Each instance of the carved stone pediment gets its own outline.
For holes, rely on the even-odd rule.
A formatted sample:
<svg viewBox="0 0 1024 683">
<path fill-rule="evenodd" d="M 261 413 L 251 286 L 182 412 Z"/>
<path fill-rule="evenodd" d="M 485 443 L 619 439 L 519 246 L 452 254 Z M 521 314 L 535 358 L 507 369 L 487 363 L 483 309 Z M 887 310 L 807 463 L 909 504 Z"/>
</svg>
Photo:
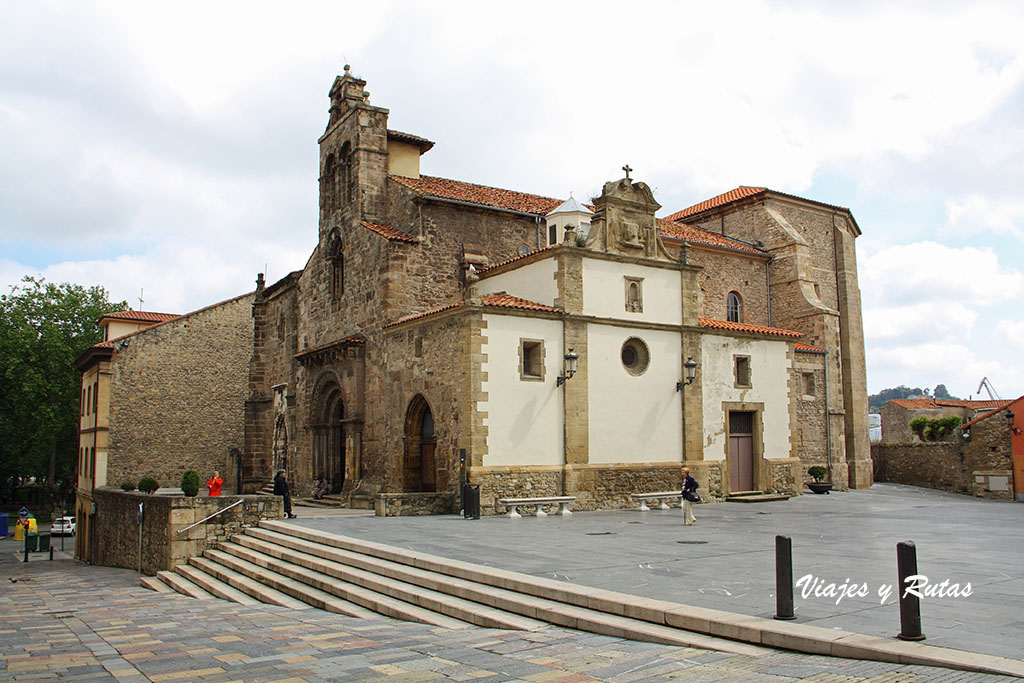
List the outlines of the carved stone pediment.
<svg viewBox="0 0 1024 683">
<path fill-rule="evenodd" d="M 600 197 L 594 200 L 595 214 L 592 220 L 590 235 L 586 246 L 599 251 L 630 256 L 663 260 L 672 260 L 661 242 L 655 214 L 661 207 L 654 199 L 652 191 L 645 183 L 624 178 L 605 183 Z"/>
</svg>

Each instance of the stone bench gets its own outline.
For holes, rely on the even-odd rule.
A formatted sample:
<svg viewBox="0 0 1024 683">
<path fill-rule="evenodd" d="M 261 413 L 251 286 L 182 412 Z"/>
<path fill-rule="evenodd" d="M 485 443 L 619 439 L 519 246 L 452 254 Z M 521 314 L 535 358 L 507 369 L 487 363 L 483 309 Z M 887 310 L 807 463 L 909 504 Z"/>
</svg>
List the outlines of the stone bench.
<svg viewBox="0 0 1024 683">
<path fill-rule="evenodd" d="M 646 511 L 650 510 L 646 503 L 649 501 L 654 501 L 658 502 L 657 509 L 670 509 L 670 505 L 666 501 L 670 499 L 681 499 L 681 491 L 664 491 L 662 492 L 640 493 L 631 494 L 632 498 L 640 502 L 639 511 Z"/>
<path fill-rule="evenodd" d="M 505 498 L 499 499 L 499 502 L 509 507 L 508 518 L 520 518 L 517 508 L 522 505 L 536 505 L 535 517 L 544 517 L 548 515 L 543 511 L 544 504 L 560 504 L 560 510 L 556 514 L 568 516 L 573 513 L 569 510 L 569 505 L 575 501 L 576 496 L 552 496 L 548 497 L 516 498 Z"/>
</svg>

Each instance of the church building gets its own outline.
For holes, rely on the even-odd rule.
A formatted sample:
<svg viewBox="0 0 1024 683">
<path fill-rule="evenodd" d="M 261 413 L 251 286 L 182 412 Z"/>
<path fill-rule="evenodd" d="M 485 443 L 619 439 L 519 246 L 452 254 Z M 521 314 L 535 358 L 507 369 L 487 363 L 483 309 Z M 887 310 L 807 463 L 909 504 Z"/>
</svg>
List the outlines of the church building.
<svg viewBox="0 0 1024 683">
<path fill-rule="evenodd" d="M 678 489 L 681 466 L 687 465 L 711 499 L 754 491 L 799 494 L 809 466 L 826 464 L 837 487 L 868 487 L 871 482 L 864 349 L 854 242 L 861 231 L 849 210 L 758 187 L 740 187 L 659 220 L 659 205 L 647 185 L 626 175 L 604 185 L 601 195 L 583 204 L 420 174 L 420 159 L 434 144 L 424 138 L 388 129 L 388 110 L 371 104 L 363 82 L 346 69 L 330 90 L 330 115 L 320 144 L 319 241 L 305 267 L 270 285 L 259 278 L 252 302 L 253 338 L 241 449 L 243 489 L 258 490 L 281 468 L 287 468 L 293 489 L 300 494 L 321 478 L 344 504 L 390 514 L 458 511 L 459 482 L 479 483 L 484 513 L 500 511 L 500 497 L 576 495 L 575 509 L 623 508 L 631 493 Z"/>
</svg>

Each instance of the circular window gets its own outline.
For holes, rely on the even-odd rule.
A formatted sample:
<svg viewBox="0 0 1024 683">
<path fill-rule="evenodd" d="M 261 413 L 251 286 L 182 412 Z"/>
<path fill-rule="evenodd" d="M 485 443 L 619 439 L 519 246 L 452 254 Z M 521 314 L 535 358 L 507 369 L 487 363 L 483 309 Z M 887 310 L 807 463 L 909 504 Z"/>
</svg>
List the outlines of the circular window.
<svg viewBox="0 0 1024 683">
<path fill-rule="evenodd" d="M 525 244 L 521 244 L 518 250 L 518 254 L 521 256 L 525 256 L 531 253 L 531 247 L 527 244 L 523 243 Z"/>
<path fill-rule="evenodd" d="M 637 376 L 642 375 L 647 369 L 649 365 L 650 357 L 649 351 L 647 346 L 641 339 L 633 337 L 626 340 L 622 347 L 620 354 L 621 360 L 626 371 L 632 375 Z"/>
</svg>

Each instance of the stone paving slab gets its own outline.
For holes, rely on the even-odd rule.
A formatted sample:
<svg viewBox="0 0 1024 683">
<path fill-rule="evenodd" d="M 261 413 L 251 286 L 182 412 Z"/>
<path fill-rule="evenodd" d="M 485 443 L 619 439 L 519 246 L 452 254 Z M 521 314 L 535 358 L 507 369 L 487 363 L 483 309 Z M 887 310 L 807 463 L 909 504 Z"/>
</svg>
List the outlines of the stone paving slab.
<svg viewBox="0 0 1024 683">
<path fill-rule="evenodd" d="M 900 629 L 896 590 L 896 542 L 913 539 L 917 547 L 919 572 L 936 584 L 946 580 L 972 588 L 970 597 L 926 597 L 921 604 L 926 644 L 1019 659 L 1024 621 L 1024 505 L 893 484 L 877 484 L 869 490 L 802 495 L 787 501 L 743 504 L 715 503 L 696 506 L 697 524 L 683 527 L 680 510 L 578 512 L 569 517 L 521 518 L 486 516 L 477 521 L 456 517 L 401 517 L 341 516 L 316 518 L 311 513 L 289 523 L 451 558 L 619 592 L 753 616 L 772 618 L 775 610 L 774 539 L 778 533 L 792 537 L 795 580 L 808 574 L 821 581 L 821 595 L 796 593 L 796 622 L 893 639 Z M 836 588 L 847 582 L 868 588 L 866 597 L 827 597 L 828 584 Z M 883 604 L 878 590 L 891 585 L 894 591 Z"/>
<path fill-rule="evenodd" d="M 777 651 L 754 657 L 636 642 L 554 628 L 529 633 L 473 628 L 456 631 L 382 618 L 356 619 L 314 610 L 295 611 L 271 605 L 240 605 L 219 600 L 202 601 L 175 594 L 159 594 L 139 586 L 137 574 L 128 570 L 95 567 L 74 562 L 0 563 L 0 680 L 235 681 L 524 681 L 552 683 L 599 680 L 621 682 L 679 679 L 690 681 L 1005 681 L 1017 679 L 925 667 L 857 661 Z"/>
</svg>

